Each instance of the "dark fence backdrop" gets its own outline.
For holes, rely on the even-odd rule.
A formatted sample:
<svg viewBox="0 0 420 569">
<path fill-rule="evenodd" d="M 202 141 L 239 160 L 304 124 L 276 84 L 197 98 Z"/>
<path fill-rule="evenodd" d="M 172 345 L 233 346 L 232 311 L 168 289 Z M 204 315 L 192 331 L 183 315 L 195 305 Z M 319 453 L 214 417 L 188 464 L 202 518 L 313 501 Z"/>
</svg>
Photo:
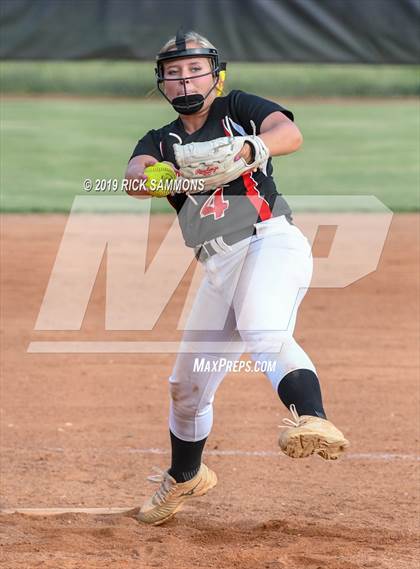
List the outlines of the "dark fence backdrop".
<svg viewBox="0 0 420 569">
<path fill-rule="evenodd" d="M 220 50 L 223 57 L 229 61 L 369 63 L 414 64 L 420 60 L 420 0 L 0 0 L 0 59 L 133 59 L 152 60 L 162 44 L 182 25 L 187 29 L 193 29 L 208 37 Z"/>
</svg>

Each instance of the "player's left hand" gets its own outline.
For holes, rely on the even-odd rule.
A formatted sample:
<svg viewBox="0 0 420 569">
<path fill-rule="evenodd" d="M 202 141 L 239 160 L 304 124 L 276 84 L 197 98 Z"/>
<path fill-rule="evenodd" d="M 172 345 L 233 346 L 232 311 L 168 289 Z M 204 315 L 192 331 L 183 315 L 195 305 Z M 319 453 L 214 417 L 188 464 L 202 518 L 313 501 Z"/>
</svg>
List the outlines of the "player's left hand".
<svg viewBox="0 0 420 569">
<path fill-rule="evenodd" d="M 204 179 L 205 190 L 211 190 L 231 182 L 245 173 L 256 169 L 265 165 L 269 157 L 269 151 L 262 139 L 255 135 L 223 137 L 205 142 L 193 142 L 185 145 L 177 144 L 173 146 L 180 175 L 190 180 L 199 179 Z"/>
<path fill-rule="evenodd" d="M 234 160 L 236 161 L 240 159 L 241 158 L 243 158 L 248 165 L 252 162 L 253 155 L 253 151 L 252 147 L 249 142 L 245 142 L 240 152 L 235 156 Z"/>
<path fill-rule="evenodd" d="M 254 160 L 254 153 L 252 145 L 248 142 L 245 142 L 240 152 L 236 155 L 234 159 L 235 161 L 239 160 L 243 158 L 247 164 L 251 164 Z M 254 167 L 249 170 L 249 172 L 256 172 L 258 168 Z"/>
</svg>

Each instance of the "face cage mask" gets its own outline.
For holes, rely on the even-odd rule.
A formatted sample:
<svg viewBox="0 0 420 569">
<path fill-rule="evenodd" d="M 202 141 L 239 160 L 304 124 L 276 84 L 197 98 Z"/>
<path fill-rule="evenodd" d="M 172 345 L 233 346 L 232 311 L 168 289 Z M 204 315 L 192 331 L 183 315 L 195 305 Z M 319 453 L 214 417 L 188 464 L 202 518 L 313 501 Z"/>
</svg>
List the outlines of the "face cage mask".
<svg viewBox="0 0 420 569">
<path fill-rule="evenodd" d="M 205 99 L 209 96 L 211 92 L 216 86 L 219 80 L 219 66 L 216 69 L 202 74 L 188 77 L 182 79 L 180 78 L 163 78 L 163 74 L 158 76 L 157 85 L 159 91 L 172 106 L 177 113 L 184 115 L 190 115 L 196 113 L 203 107 Z M 186 85 L 186 81 L 192 79 L 209 75 L 209 74 L 217 76 L 215 81 L 209 90 L 204 96 L 200 94 L 187 94 Z M 171 101 L 164 92 L 161 87 L 161 84 L 165 81 L 182 81 L 184 91 L 184 95 L 176 97 Z"/>
</svg>

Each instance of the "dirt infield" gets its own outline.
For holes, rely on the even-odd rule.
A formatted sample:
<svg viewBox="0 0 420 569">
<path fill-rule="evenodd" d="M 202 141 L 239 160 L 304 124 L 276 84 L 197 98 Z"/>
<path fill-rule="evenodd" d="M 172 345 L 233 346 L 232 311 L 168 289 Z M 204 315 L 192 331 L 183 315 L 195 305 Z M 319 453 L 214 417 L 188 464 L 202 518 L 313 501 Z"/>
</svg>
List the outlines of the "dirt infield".
<svg viewBox="0 0 420 569">
<path fill-rule="evenodd" d="M 314 360 L 321 379 L 327 413 L 351 442 L 350 454 L 338 463 L 329 463 L 314 457 L 299 462 L 280 455 L 276 443 L 281 419 L 287 414 L 262 374 L 228 374 L 216 397 L 214 429 L 208 441 L 206 462 L 218 473 L 219 484 L 210 494 L 188 504 L 171 522 L 159 528 L 141 526 L 135 519 L 135 511 L 124 514 L 68 513 L 53 515 L 0 514 L 2 568 L 94 569 L 98 568 L 339 569 L 371 568 L 406 569 L 418 567 L 418 439 L 419 435 L 418 342 L 418 242 L 420 215 L 395 215 L 377 271 L 344 289 L 310 289 L 301 307 L 296 336 Z M 6 216 L 2 217 L 2 299 L 1 508 L 136 508 L 155 487 L 144 480 L 154 466 L 168 467 L 167 382 L 175 356 L 156 354 L 27 354 L 28 343 L 35 340 L 136 340 L 140 333 L 104 331 L 105 269 L 102 264 L 81 331 L 61 332 L 34 331 L 34 326 L 66 221 L 65 216 Z M 170 313 L 166 310 L 154 331 L 154 338 L 170 330 L 188 285 L 189 273 L 174 295 Z M 169 217 L 154 216 L 154 247 L 169 224 Z"/>
</svg>

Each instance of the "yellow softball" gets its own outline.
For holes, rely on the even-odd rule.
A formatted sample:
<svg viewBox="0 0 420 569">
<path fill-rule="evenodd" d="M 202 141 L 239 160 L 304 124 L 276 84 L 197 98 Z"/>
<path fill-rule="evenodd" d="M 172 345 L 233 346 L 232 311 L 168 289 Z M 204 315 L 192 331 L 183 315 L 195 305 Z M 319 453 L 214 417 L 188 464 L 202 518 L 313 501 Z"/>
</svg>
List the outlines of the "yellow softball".
<svg viewBox="0 0 420 569">
<path fill-rule="evenodd" d="M 158 162 L 153 165 L 145 168 L 144 173 L 147 177 L 145 185 L 153 197 L 165 197 L 170 194 L 171 188 L 170 180 L 174 180 L 176 177 L 176 173 L 170 165 L 162 162 Z"/>
</svg>

